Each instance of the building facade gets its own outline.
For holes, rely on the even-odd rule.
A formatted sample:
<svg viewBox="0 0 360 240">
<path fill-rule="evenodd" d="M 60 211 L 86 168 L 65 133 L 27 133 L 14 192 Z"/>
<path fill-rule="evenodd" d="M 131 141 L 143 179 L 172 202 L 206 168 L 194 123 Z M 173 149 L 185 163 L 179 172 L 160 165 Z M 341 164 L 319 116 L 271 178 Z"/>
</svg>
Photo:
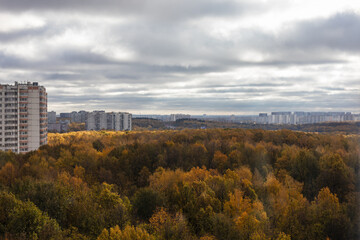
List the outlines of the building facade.
<svg viewBox="0 0 360 240">
<path fill-rule="evenodd" d="M 267 113 L 260 113 L 258 117 L 254 118 L 254 122 L 262 124 L 310 124 L 326 122 L 337 122 L 354 121 L 358 121 L 357 114 L 353 114 L 350 112 L 302 112 L 298 111 L 296 112 L 272 112 L 271 115 L 267 115 Z"/>
<path fill-rule="evenodd" d="M 87 114 L 86 126 L 86 130 L 107 130 L 124 131 L 128 131 L 132 130 L 132 114 L 125 112 L 110 112 L 106 113 L 105 111 L 94 111 Z"/>
<path fill-rule="evenodd" d="M 48 112 L 48 122 L 49 124 L 54 123 L 56 123 L 56 112 L 52 111 L 50 112 Z"/>
<path fill-rule="evenodd" d="M 20 83 L 16 82 L 14 85 L 0 85 L 0 150 L 6 151 L 10 150 L 17 153 L 23 153 L 34 150 L 47 143 L 47 95 L 46 90 L 43 86 L 39 86 L 37 82 Z"/>
<path fill-rule="evenodd" d="M 182 119 L 190 119 L 191 117 L 191 115 L 187 114 L 171 114 L 170 117 L 170 121 L 174 121 Z"/>
<path fill-rule="evenodd" d="M 71 121 L 71 122 L 84 123 L 86 122 L 88 112 L 87 112 L 83 110 L 82 110 L 78 112 L 74 111 L 70 113 Z"/>
</svg>

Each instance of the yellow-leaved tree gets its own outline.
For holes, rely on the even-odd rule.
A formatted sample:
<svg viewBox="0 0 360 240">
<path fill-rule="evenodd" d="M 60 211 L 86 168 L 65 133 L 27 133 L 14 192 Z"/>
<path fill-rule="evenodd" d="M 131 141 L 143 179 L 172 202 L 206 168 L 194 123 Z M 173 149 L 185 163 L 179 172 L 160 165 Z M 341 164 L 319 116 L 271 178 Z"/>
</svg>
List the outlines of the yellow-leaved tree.
<svg viewBox="0 0 360 240">
<path fill-rule="evenodd" d="M 156 239 L 152 236 L 145 230 L 141 228 L 132 226 L 127 226 L 122 230 L 120 229 L 118 225 L 109 230 L 105 229 L 102 232 L 98 237 L 97 240 L 154 240 Z"/>
</svg>

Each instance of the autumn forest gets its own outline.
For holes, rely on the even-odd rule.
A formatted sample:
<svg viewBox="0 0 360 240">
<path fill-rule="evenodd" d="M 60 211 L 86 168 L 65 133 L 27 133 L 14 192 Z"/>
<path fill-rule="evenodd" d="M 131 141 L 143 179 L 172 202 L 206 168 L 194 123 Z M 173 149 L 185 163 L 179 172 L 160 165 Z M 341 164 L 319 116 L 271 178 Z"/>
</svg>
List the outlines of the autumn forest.
<svg viewBox="0 0 360 240">
<path fill-rule="evenodd" d="M 85 131 L 48 135 L 49 143 L 38 150 L 25 154 L 17 154 L 10 152 L 0 152 L 0 239 L 69 239 L 128 240 L 132 239 L 151 240 L 177 239 L 202 240 L 272 239 L 276 240 L 305 239 L 346 239 L 355 240 L 360 238 L 360 135 L 352 135 L 304 133 L 290 130 L 230 129 L 209 129 L 205 130 L 185 129 L 177 130 L 121 132 Z"/>
</svg>

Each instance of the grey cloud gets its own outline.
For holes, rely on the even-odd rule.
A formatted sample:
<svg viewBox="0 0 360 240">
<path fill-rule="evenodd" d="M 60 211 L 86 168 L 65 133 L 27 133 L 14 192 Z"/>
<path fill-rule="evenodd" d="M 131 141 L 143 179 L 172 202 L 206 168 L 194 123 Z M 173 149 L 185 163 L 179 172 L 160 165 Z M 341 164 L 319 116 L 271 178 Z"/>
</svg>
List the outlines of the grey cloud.
<svg viewBox="0 0 360 240">
<path fill-rule="evenodd" d="M 341 87 L 322 87 L 321 89 L 329 91 L 345 91 L 348 89 Z"/>
<path fill-rule="evenodd" d="M 64 64 L 90 64 L 103 65 L 114 64 L 118 64 L 119 62 L 104 55 L 91 52 L 86 49 L 63 49 L 63 51 L 59 51 L 54 54 L 54 61 L 58 60 Z"/>
<path fill-rule="evenodd" d="M 55 101 L 59 103 L 64 102 L 76 104 L 80 104 L 89 100 L 99 107 L 103 107 L 110 108 L 114 110 L 129 109 L 147 109 L 169 111 L 175 111 L 178 109 L 186 109 L 192 112 L 205 111 L 212 111 L 215 109 L 220 109 L 227 112 L 238 112 L 251 111 L 255 112 L 268 111 L 279 111 L 284 110 L 295 111 L 300 110 L 313 111 L 316 109 L 327 109 L 331 110 L 340 109 L 343 111 L 352 111 L 360 109 L 359 98 L 358 94 L 350 94 L 346 93 L 329 95 L 324 92 L 318 91 L 312 91 L 310 95 L 305 91 L 293 91 L 279 96 L 288 98 L 285 100 L 274 96 L 270 99 L 263 100 L 255 99 L 258 94 L 252 94 L 244 100 L 238 100 L 233 97 L 228 97 L 216 94 L 211 97 L 200 96 L 187 98 L 183 97 L 177 97 L 163 98 L 151 93 L 147 94 L 139 94 L 135 92 L 116 95 L 106 95 L 89 93 L 81 96 L 71 96 L 57 95 L 49 97 L 49 102 Z M 298 95 L 302 98 L 297 98 Z"/>
<path fill-rule="evenodd" d="M 238 50 L 245 49 L 251 49 L 262 54 L 267 57 L 257 65 L 270 66 L 310 65 L 345 63 L 343 62 L 349 61 L 338 53 L 342 52 L 353 55 L 360 50 L 360 16 L 353 12 L 344 12 L 325 18 L 312 19 L 307 21 L 299 21 L 289 24 L 279 32 L 275 34 L 258 29 L 239 29 L 234 34 L 234 43 Z"/>
<path fill-rule="evenodd" d="M 79 13 L 103 15 L 118 15 L 129 16 L 133 15 L 155 19 L 172 21 L 173 20 L 182 20 L 192 18 L 207 16 L 225 16 L 243 13 L 245 9 L 248 11 L 252 9 L 257 9 L 260 7 L 251 1 L 245 0 L 241 1 L 227 0 L 199 0 L 195 1 L 189 0 L 178 1 L 158 0 L 134 0 L 130 1 L 118 0 L 105 0 L 101 1 L 93 0 L 86 0 L 86 2 L 79 0 L 65 0 L 61 1 L 51 0 L 34 0 L 30 1 L 24 0 L 19 0 L 15 1 L 9 0 L 0 0 L 1 10 L 18 12 L 39 11 L 46 11 L 75 13 Z"/>
<path fill-rule="evenodd" d="M 110 109 L 116 111 L 131 109 L 149 109 L 154 107 L 158 103 L 155 97 L 149 96 L 145 96 L 130 94 L 125 94 L 120 96 L 106 97 L 104 95 L 100 96 L 87 95 L 83 96 L 75 97 L 59 95 L 55 96 L 49 97 L 48 102 L 52 104 L 56 104 L 56 103 L 60 104 L 65 103 L 70 105 L 75 105 L 82 104 L 86 110 L 105 109 Z M 91 108 L 86 104 L 89 103 Z"/>
<path fill-rule="evenodd" d="M 314 90 L 310 91 L 282 91 L 277 93 L 277 95 L 285 97 L 301 97 L 306 99 L 307 98 L 310 96 L 314 96 L 319 97 L 325 95 L 326 95 L 327 92 L 326 91 L 318 90 Z"/>
<path fill-rule="evenodd" d="M 344 51 L 360 51 L 360 16 L 352 12 L 343 12 L 335 15 L 327 19 L 317 19 L 299 23 L 290 31 L 286 34 L 284 44 L 290 47 L 299 49 L 320 48 L 326 48 Z"/>
<path fill-rule="evenodd" d="M 4 52 L 0 51 L 0 67 L 3 68 L 26 68 L 32 65 L 33 64 L 23 59 L 12 55 L 6 54 Z"/>
<path fill-rule="evenodd" d="M 43 74 L 42 77 L 42 78 L 46 79 L 59 80 L 66 80 L 64 81 L 71 80 L 77 80 L 82 78 L 86 78 L 90 76 L 88 76 L 82 75 L 78 73 L 71 74 L 69 73 L 51 73 L 47 74 Z"/>
<path fill-rule="evenodd" d="M 34 38 L 36 36 L 41 36 L 45 35 L 45 34 L 48 29 L 49 28 L 43 27 L 39 27 L 41 28 L 34 28 L 26 29 L 22 29 L 10 32 L 0 32 L 0 42 L 10 42 L 17 41 L 21 40 Z"/>
<path fill-rule="evenodd" d="M 266 92 L 271 92 L 275 90 L 276 89 L 268 88 L 255 88 L 237 87 L 232 87 L 230 88 L 226 87 L 223 87 L 219 88 L 201 89 L 196 92 L 201 93 L 213 93 L 217 94 L 222 93 L 245 93 L 243 94 L 251 93 L 252 97 L 255 94 L 260 94 Z"/>
<path fill-rule="evenodd" d="M 47 60 L 30 60 L 16 56 L 12 54 L 6 54 L 0 51 L 0 66 L 3 68 L 9 68 L 20 69 L 18 68 L 27 69 L 37 70 L 52 69 L 59 69 L 59 70 L 63 67 L 70 66 L 74 64 L 84 65 L 85 64 L 93 64 L 97 65 L 108 64 L 117 64 L 118 62 L 104 55 L 93 53 L 86 50 L 80 49 L 62 49 L 62 51 L 57 51 L 53 53 L 48 53 Z"/>
<path fill-rule="evenodd" d="M 326 19 L 315 19 L 311 21 L 293 23 L 291 28 L 277 34 L 267 33 L 260 29 L 240 29 L 228 38 L 217 37 L 209 34 L 205 26 L 192 25 L 191 21 L 204 17 L 226 17 L 244 13 L 244 8 L 249 7 L 255 11 L 256 7 L 249 2 L 221 1 L 217 0 L 179 1 L 175 5 L 171 5 L 172 1 L 161 0 L 151 1 L 102 1 L 88 0 L 85 5 L 83 1 L 63 1 L 47 0 L 21 1 L 0 0 L 1 11 L 28 12 L 35 14 L 40 14 L 47 11 L 56 13 L 46 13 L 46 26 L 39 28 L 18 30 L 8 33 L 0 33 L 0 42 L 4 44 L 19 44 L 29 40 L 42 44 L 47 38 L 60 36 L 68 29 L 82 29 L 87 23 L 82 24 L 81 16 L 86 21 L 93 15 L 101 20 L 107 12 L 112 17 L 129 17 L 126 21 L 116 24 L 98 23 L 94 28 L 92 20 L 87 29 L 100 41 L 95 46 L 64 44 L 62 46 L 44 45 L 43 58 L 36 60 L 23 59 L 9 51 L 0 52 L 0 66 L 2 70 L 11 73 L 7 77 L 15 80 L 32 79 L 39 81 L 49 89 L 49 104 L 84 106 L 89 103 L 92 109 L 151 109 L 161 111 L 184 109 L 191 111 L 217 111 L 221 112 L 252 111 L 308 110 L 322 108 L 334 108 L 351 110 L 360 110 L 358 89 L 350 89 L 349 85 L 359 86 L 357 78 L 345 76 L 336 83 L 328 87 L 316 80 L 340 65 L 351 64 L 351 59 L 342 59 L 343 55 L 352 55 L 359 50 L 360 17 L 353 13 L 342 13 Z M 100 53 L 94 50 L 98 46 L 108 46 L 128 50 L 134 55 L 127 60 L 120 60 L 106 53 Z M 154 93 L 153 88 L 165 93 L 172 89 L 172 83 L 182 83 L 178 90 L 190 96 L 190 87 L 194 93 L 189 97 L 167 96 Z M 263 61 L 241 60 L 242 53 L 247 50 L 252 50 L 264 55 Z M 295 69 L 293 77 L 282 77 L 281 70 L 292 71 L 291 66 Z M 79 14 L 81 19 L 66 19 L 74 13 Z M 98 88 L 107 84 L 114 86 L 108 90 L 102 90 Z M 64 19 L 57 19 L 57 10 Z M 76 89 L 80 92 L 76 95 L 72 89 Z M 236 73 L 240 67 L 242 73 Z M 102 38 L 102 33 L 109 38 Z M 307 90 L 307 85 L 313 88 Z"/>
</svg>

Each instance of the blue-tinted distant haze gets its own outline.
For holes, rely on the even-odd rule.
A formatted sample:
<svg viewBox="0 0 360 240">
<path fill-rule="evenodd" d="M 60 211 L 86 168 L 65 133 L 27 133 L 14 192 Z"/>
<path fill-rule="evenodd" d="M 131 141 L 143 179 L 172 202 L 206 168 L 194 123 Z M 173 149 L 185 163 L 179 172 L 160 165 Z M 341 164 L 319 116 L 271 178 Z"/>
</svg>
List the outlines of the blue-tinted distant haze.
<svg viewBox="0 0 360 240">
<path fill-rule="evenodd" d="M 129 1 L 117 0 L 66 0 L 60 1 L 38 0 L 0 0 L 0 83 L 11 83 L 18 81 L 36 81 L 47 88 L 49 99 L 48 109 L 60 112 L 97 109 L 129 111 L 138 114 L 156 113 L 163 114 L 180 112 L 194 114 L 255 114 L 259 112 L 284 111 L 347 111 L 360 112 L 360 0 L 319 0 L 315 1 L 305 0 L 238 0 L 133 0 Z"/>
</svg>

